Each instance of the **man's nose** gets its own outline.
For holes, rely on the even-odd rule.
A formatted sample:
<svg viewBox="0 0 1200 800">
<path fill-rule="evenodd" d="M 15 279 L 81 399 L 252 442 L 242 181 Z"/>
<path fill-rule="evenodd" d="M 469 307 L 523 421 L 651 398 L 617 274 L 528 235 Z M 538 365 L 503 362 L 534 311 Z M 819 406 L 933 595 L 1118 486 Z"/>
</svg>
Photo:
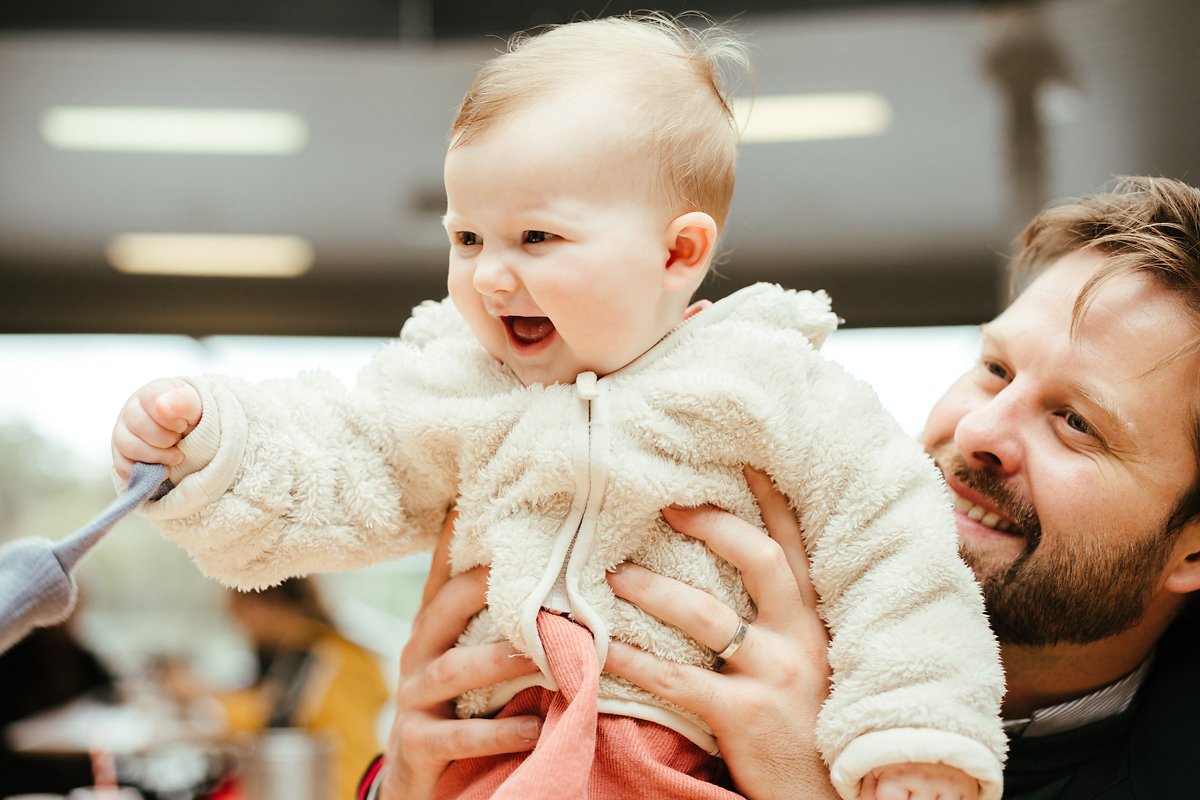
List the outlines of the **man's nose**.
<svg viewBox="0 0 1200 800">
<path fill-rule="evenodd" d="M 1023 441 L 1020 428 L 1020 407 L 1014 396 L 1006 396 L 1006 389 L 963 415 L 956 426 L 954 436 L 956 448 L 971 467 L 991 470 L 999 475 L 1011 475 L 1019 470 L 1023 459 Z"/>
<path fill-rule="evenodd" d="M 515 291 L 517 285 L 517 280 L 515 275 L 502 252 L 498 251 L 489 251 L 485 249 L 477 258 L 472 278 L 474 287 L 482 294 L 490 295 Z"/>
</svg>

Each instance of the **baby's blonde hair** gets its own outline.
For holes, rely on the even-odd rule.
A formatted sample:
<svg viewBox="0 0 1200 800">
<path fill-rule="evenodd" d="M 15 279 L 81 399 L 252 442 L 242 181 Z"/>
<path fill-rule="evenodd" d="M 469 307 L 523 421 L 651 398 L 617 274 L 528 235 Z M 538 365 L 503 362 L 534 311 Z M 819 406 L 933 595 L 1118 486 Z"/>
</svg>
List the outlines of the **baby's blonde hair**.
<svg viewBox="0 0 1200 800">
<path fill-rule="evenodd" d="M 729 81 L 748 72 L 748 59 L 742 39 L 703 15 L 691 13 L 675 17 L 656 13 L 610 17 L 549 27 L 536 34 L 519 34 L 509 41 L 509 50 L 484 64 L 466 95 L 451 128 L 451 149 L 467 143 L 501 119 L 526 108 L 539 98 L 574 83 L 612 78 L 630 108 L 632 129 L 644 131 L 638 142 L 658 168 L 655 183 L 659 194 L 671 212 L 704 211 L 723 228 L 732 197 L 737 140 Z"/>
</svg>

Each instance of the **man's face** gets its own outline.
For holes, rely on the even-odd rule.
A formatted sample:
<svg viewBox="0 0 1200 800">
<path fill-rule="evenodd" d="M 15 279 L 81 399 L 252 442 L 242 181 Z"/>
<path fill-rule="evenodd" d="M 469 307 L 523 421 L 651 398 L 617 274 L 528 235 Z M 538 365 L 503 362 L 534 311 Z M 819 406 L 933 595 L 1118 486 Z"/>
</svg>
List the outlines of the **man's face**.
<svg viewBox="0 0 1200 800">
<path fill-rule="evenodd" d="M 985 327 L 980 362 L 952 386 L 932 411 L 922 438 L 953 492 L 962 553 L 980 580 L 996 634 L 1005 643 L 1033 645 L 1093 641 L 1119 633 L 1174 600 L 1163 586 L 1165 566 L 1176 541 L 1165 533 L 1167 519 L 1197 475 L 1192 433 L 1196 405 L 1198 357 L 1191 355 L 1155 369 L 1160 360 L 1188 341 L 1195 332 L 1178 301 L 1142 276 L 1114 278 L 1099 291 L 1073 339 L 1070 329 L 1072 305 L 1082 285 L 1102 263 L 1096 254 L 1072 253 L 1048 269 L 1000 316 Z"/>
<path fill-rule="evenodd" d="M 609 121 L 622 117 L 622 108 L 603 95 L 557 101 L 552 98 L 497 122 L 467 143 L 449 150 L 444 168 L 448 207 L 445 224 L 451 242 L 448 282 L 450 296 L 485 349 L 508 366 L 524 384 L 571 383 L 581 371 L 593 371 L 602 376 L 627 364 L 653 345 L 679 321 L 683 302 L 663 289 L 670 252 L 667 231 L 672 215 L 652 199 L 653 170 L 648 158 L 617 142 L 628 140 Z"/>
</svg>

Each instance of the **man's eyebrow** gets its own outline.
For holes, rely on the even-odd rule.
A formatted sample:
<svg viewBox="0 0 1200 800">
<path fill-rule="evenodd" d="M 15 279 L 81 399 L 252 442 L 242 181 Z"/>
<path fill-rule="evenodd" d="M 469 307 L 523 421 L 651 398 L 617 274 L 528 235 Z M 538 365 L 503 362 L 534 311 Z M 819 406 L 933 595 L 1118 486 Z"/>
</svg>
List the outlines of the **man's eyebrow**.
<svg viewBox="0 0 1200 800">
<path fill-rule="evenodd" d="M 1074 382 L 1069 385 L 1072 392 L 1081 397 L 1101 415 L 1101 424 L 1107 434 L 1103 438 L 1111 448 L 1117 451 L 1128 451 L 1137 439 L 1137 429 L 1135 424 L 1121 412 L 1120 407 L 1108 397 L 1085 383 Z"/>
<path fill-rule="evenodd" d="M 1067 387 L 1072 396 L 1081 397 L 1101 418 L 1094 423 L 1103 429 L 1105 444 L 1115 453 L 1127 453 L 1132 451 L 1138 438 L 1136 424 L 1122 413 L 1118 405 L 1098 389 L 1086 383 L 1074 381 Z M 980 325 L 982 343 L 1003 351 L 1007 338 L 1002 327 L 997 327 L 994 321 Z"/>
</svg>

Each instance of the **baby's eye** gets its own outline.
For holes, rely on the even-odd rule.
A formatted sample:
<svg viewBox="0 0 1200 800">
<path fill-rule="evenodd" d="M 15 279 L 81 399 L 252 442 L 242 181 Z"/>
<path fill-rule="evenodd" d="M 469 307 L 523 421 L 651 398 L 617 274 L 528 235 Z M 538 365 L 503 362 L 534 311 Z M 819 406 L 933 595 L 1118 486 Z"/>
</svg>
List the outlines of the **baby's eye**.
<svg viewBox="0 0 1200 800">
<path fill-rule="evenodd" d="M 1010 377 L 1009 370 L 1002 364 L 996 361 L 984 359 L 982 364 L 987 371 L 994 376 L 1007 381 Z"/>
<path fill-rule="evenodd" d="M 465 246 L 474 246 L 481 243 L 481 239 L 476 233 L 469 231 L 459 231 L 455 233 L 455 237 L 459 243 Z"/>
<path fill-rule="evenodd" d="M 536 244 L 543 243 L 557 237 L 554 234 L 543 231 L 534 230 L 524 231 L 523 240 L 525 244 Z"/>
</svg>

